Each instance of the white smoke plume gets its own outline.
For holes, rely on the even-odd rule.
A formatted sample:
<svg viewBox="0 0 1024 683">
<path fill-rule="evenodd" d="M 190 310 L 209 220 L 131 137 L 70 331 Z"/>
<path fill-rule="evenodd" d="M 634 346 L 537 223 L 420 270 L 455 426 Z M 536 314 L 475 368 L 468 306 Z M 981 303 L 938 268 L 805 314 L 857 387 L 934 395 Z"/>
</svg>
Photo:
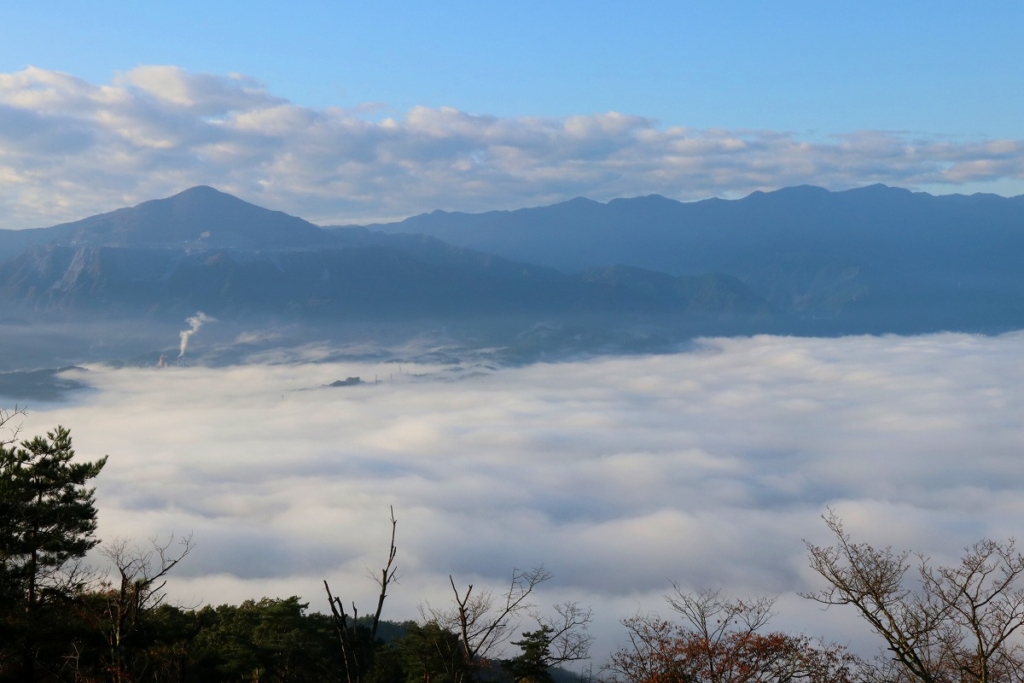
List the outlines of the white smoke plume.
<svg viewBox="0 0 1024 683">
<path fill-rule="evenodd" d="M 179 359 L 183 357 L 186 351 L 190 337 L 197 332 L 198 332 L 204 323 L 214 321 L 215 319 L 198 310 L 197 314 L 186 319 L 186 323 L 189 325 L 189 329 L 180 331 L 180 344 Z"/>
</svg>

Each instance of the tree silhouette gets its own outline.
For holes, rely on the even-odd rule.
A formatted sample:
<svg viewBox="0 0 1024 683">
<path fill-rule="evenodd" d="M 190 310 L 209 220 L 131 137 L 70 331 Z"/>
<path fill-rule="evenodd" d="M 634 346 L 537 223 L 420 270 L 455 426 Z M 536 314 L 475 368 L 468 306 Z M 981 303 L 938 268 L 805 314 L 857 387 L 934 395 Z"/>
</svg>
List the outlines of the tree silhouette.
<svg viewBox="0 0 1024 683">
<path fill-rule="evenodd" d="M 34 681 L 38 656 L 37 647 L 45 645 L 46 635 L 72 596 L 82 589 L 85 577 L 79 560 L 99 541 L 93 537 L 97 524 L 93 490 L 86 484 L 98 475 L 106 462 L 106 456 L 94 462 L 72 462 L 75 455 L 69 430 L 59 426 L 44 437 L 38 436 L 15 447 L 0 443 L 0 598 L 7 603 L 1 613 L 8 615 L 9 643 L 14 643 L 19 652 L 23 680 Z"/>
</svg>

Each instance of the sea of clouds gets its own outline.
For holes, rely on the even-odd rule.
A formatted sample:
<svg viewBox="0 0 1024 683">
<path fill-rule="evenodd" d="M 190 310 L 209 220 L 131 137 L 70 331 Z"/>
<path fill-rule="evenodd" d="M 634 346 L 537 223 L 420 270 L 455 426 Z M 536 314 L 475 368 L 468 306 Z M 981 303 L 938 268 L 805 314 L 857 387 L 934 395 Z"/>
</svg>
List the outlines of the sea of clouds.
<svg viewBox="0 0 1024 683">
<path fill-rule="evenodd" d="M 458 584 L 499 589 L 513 569 L 543 564 L 554 574 L 538 604 L 574 599 L 594 606 L 598 653 L 607 653 L 625 639 L 617 620 L 640 610 L 665 610 L 661 596 L 677 581 L 686 589 L 719 588 L 732 595 L 778 594 L 776 626 L 867 647 L 873 643 L 851 613 L 821 610 L 796 594 L 821 586 L 808 569 L 804 541 L 829 542 L 821 514 L 835 508 L 855 540 L 920 550 L 940 562 L 953 561 L 965 545 L 984 536 L 1005 539 L 1019 533 L 1024 515 L 1024 365 L 1020 362 L 1024 333 L 991 337 L 952 334 L 821 339 L 767 337 L 701 340 L 685 354 L 611 357 L 512 368 L 346 363 L 269 363 L 226 367 L 110 368 L 95 366 L 68 374 L 95 387 L 67 403 L 31 406 L 23 431 L 33 435 L 59 423 L 71 428 L 80 457 L 111 456 L 97 483 L 101 539 L 145 539 L 192 533 L 197 546 L 168 583 L 171 599 L 190 605 L 298 594 L 323 610 L 322 579 L 365 612 L 376 602 L 369 573 L 385 560 L 391 505 L 398 520 L 399 576 L 385 607 L 385 618 L 414 618 L 422 601 L 441 606 L 450 599 L 449 573 Z M 331 388 L 322 385 L 360 375 L 363 385 Z"/>
<path fill-rule="evenodd" d="M 278 97 L 247 76 L 193 73 L 174 66 L 142 66 L 119 74 L 109 83 L 93 83 L 70 74 L 32 67 L 0 77 L 0 228 L 42 227 L 173 194 L 194 185 L 209 184 L 247 200 L 324 224 L 396 219 L 437 209 L 474 211 L 548 204 L 582 195 L 598 200 L 655 193 L 682 200 L 738 196 L 803 183 L 841 190 L 877 182 L 928 190 L 1020 192 L 1024 178 L 1024 141 L 1011 139 L 954 139 L 935 133 L 866 130 L 836 131 L 821 139 L 805 139 L 789 131 L 696 129 L 627 112 L 584 113 L 566 118 L 508 117 L 420 106 L 401 112 L 373 104 L 348 109 L 307 107 Z"/>
</svg>

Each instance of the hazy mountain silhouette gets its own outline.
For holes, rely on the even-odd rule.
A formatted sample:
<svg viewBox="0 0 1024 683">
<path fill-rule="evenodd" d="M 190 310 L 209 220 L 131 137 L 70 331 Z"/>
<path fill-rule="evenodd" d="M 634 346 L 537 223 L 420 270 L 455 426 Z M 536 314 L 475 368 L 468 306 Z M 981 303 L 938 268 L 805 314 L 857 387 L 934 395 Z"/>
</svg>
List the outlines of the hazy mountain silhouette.
<svg viewBox="0 0 1024 683">
<path fill-rule="evenodd" d="M 68 245 L 116 246 L 131 247 L 178 247 L 190 244 L 213 247 L 263 250 L 307 248 L 329 244 L 333 240 L 317 226 L 282 212 L 267 210 L 206 186 L 198 186 L 168 198 L 148 201 L 134 207 L 121 209 L 54 228 L 68 232 L 57 243 Z"/>
<path fill-rule="evenodd" d="M 367 226 L 375 231 L 429 234 L 452 244 L 571 272 L 611 264 L 624 264 L 677 275 L 717 272 L 732 274 L 781 311 L 788 311 L 821 331 L 922 331 L 932 329 L 993 329 L 1024 326 L 1024 196 L 1010 199 L 994 195 L 936 196 L 876 185 L 838 193 L 807 185 L 754 195 L 738 200 L 711 199 L 687 204 L 657 196 L 613 200 L 604 204 L 580 198 L 547 207 L 476 214 L 434 212 L 391 224 Z"/>
<path fill-rule="evenodd" d="M 394 235 L 357 228 L 331 232 L 288 214 L 267 210 L 207 187 L 196 187 L 177 195 L 50 228 L 0 236 L 15 254 L 0 265 L 0 306 L 23 313 L 104 316 L 163 315 L 178 317 L 199 310 L 229 319 L 270 314 L 304 320 L 449 318 L 546 315 L 551 316 L 642 315 L 742 321 L 769 316 L 769 306 L 732 276 L 718 274 L 678 277 L 630 268 L 614 268 L 569 275 L 550 268 L 516 263 L 419 235 Z"/>
<path fill-rule="evenodd" d="M 0 235 L 0 307 L 15 315 L 60 313 L 96 316 L 177 316 L 199 309 L 225 317 L 272 314 L 299 319 L 394 319 L 605 316 L 604 326 L 638 319 L 684 322 L 691 333 L 763 331 L 820 334 L 851 332 L 918 332 L 943 329 L 993 331 L 1024 326 L 1024 197 L 1009 199 L 992 195 L 934 196 L 877 185 L 839 193 L 805 186 L 733 199 L 683 203 L 654 196 L 599 203 L 581 198 L 548 207 L 478 214 L 434 212 L 389 225 L 323 229 L 299 218 L 261 208 L 207 187 L 55 227 Z"/>
<path fill-rule="evenodd" d="M 148 201 L 134 207 L 124 208 L 65 224 L 30 230 L 0 230 L 0 259 L 7 260 L 33 245 L 145 247 L 224 247 L 250 250 L 304 248 L 333 243 L 334 239 L 316 226 L 301 219 L 280 212 L 267 210 L 206 186 L 198 186 L 168 198 Z"/>
</svg>

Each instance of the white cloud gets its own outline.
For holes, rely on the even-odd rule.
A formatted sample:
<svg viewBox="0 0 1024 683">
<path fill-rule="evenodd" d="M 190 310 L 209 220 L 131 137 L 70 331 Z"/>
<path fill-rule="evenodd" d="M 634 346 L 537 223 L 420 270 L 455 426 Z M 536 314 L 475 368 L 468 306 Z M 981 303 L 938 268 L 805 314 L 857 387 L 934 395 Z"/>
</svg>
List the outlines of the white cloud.
<svg viewBox="0 0 1024 683">
<path fill-rule="evenodd" d="M 324 223 L 355 222 L 406 216 L 439 208 L 472 211 L 543 204 L 582 195 L 601 200 L 655 192 L 679 199 L 731 196 L 805 183 L 840 189 L 877 182 L 950 191 L 962 187 L 1024 187 L 1024 140 L 956 140 L 895 132 L 857 131 L 822 140 L 805 140 L 784 131 L 666 128 L 651 119 L 614 112 L 558 118 L 478 116 L 452 108 L 415 107 L 404 114 L 378 120 L 379 107 L 313 109 L 286 102 L 244 75 L 195 74 L 173 66 L 142 66 L 117 76 L 111 84 L 94 84 L 67 74 L 32 68 L 0 76 L 0 208 L 6 229 L 48 225 L 167 195 L 197 184 L 210 184 L 254 202 Z"/>
<path fill-rule="evenodd" d="M 693 588 L 715 586 L 740 595 L 782 593 L 779 625 L 856 643 L 865 630 L 839 611 L 824 616 L 794 595 L 813 586 L 801 539 L 828 542 L 819 514 L 833 505 L 856 539 L 921 550 L 938 559 L 950 558 L 974 539 L 1018 535 L 1024 504 L 1024 367 L 1018 361 L 1024 334 L 990 337 L 960 335 L 810 339 L 768 337 L 706 340 L 691 353 L 535 365 L 462 378 L 440 366 L 334 363 L 247 365 L 224 368 L 92 369 L 81 377 L 97 387 L 77 404 L 43 406 L 31 412 L 25 428 L 30 435 L 60 423 L 70 427 L 83 458 L 110 453 L 110 463 L 97 481 L 101 537 L 145 538 L 193 530 L 198 546 L 170 586 L 177 599 L 217 602 L 255 596 L 300 594 L 322 608 L 320 580 L 327 577 L 346 598 L 369 601 L 374 591 L 364 568 L 378 565 L 386 548 L 388 506 L 396 509 L 401 581 L 385 609 L 390 617 L 413 617 L 418 600 L 445 601 L 448 573 L 462 581 L 497 587 L 510 569 L 544 562 L 556 576 L 548 603 L 567 593 L 597 607 L 602 652 L 622 637 L 616 621 L 639 608 L 657 609 L 671 579 Z M 320 385 L 352 375 L 390 379 L 380 384 L 328 389 Z"/>
<path fill-rule="evenodd" d="M 208 74 L 190 74 L 182 69 L 172 66 L 141 66 L 119 76 L 114 82 L 120 85 L 127 85 L 160 101 L 165 102 L 201 115 L 220 116 L 230 112 L 265 109 L 283 103 L 280 99 L 270 97 L 256 81 L 240 74 L 232 74 L 225 78 Z"/>
</svg>

